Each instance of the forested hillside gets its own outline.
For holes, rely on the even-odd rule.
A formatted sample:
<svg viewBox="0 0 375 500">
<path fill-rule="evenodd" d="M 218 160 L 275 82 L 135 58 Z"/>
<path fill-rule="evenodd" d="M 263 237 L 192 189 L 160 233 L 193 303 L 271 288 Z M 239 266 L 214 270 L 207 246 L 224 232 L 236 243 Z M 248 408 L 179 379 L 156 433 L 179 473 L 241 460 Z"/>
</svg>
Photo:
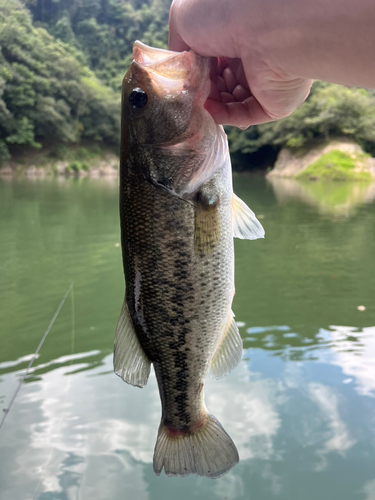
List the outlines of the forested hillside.
<svg viewBox="0 0 375 500">
<path fill-rule="evenodd" d="M 24 0 L 0 0 L 0 161 L 8 159 L 24 147 L 40 148 L 54 144 L 75 144 L 81 141 L 91 141 L 115 146 L 119 145 L 120 91 L 122 78 L 130 61 L 132 45 L 135 39 L 140 39 L 147 44 L 167 48 L 169 0 Z M 308 101 L 291 116 L 278 122 L 252 127 L 246 131 L 228 129 L 232 152 L 237 156 L 250 155 L 258 161 L 263 156 L 273 156 L 281 147 L 300 148 L 319 138 L 347 136 L 357 141 L 369 152 L 375 154 L 375 98 L 371 92 L 361 89 L 351 89 L 331 84 L 317 82 Z"/>
<path fill-rule="evenodd" d="M 88 65 L 104 83 L 116 90 L 120 90 L 122 77 L 131 57 L 132 45 L 136 39 L 141 39 L 144 43 L 158 47 L 167 48 L 168 36 L 168 19 L 171 0 L 41 0 L 26 0 L 26 4 L 33 16 L 34 24 L 47 30 L 55 37 L 84 53 Z"/>
</svg>

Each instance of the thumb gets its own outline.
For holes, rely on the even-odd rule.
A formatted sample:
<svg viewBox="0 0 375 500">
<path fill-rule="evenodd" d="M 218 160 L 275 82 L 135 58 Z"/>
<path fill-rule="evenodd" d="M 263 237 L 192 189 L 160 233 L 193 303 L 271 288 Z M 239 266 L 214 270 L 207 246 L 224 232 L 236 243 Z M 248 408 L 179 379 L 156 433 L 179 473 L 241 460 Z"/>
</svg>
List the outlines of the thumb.
<svg viewBox="0 0 375 500">
<path fill-rule="evenodd" d="M 179 22 L 181 14 L 181 2 L 178 0 L 174 0 L 171 6 L 169 18 L 169 49 L 173 51 L 180 52 L 191 49 L 186 43 L 185 43 L 180 34 L 179 26 Z"/>
</svg>

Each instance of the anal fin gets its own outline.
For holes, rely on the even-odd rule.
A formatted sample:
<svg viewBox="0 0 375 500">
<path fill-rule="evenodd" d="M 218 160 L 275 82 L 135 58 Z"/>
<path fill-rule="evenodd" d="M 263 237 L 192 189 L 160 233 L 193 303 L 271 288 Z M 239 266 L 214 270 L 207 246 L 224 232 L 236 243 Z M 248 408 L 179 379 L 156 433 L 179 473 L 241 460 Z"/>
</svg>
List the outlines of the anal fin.
<svg viewBox="0 0 375 500">
<path fill-rule="evenodd" d="M 125 301 L 124 301 L 119 320 L 117 325 L 114 348 L 114 372 L 129 384 L 139 387 L 145 387 L 149 376 L 151 363 L 140 344 L 138 339 Z"/>
<path fill-rule="evenodd" d="M 232 200 L 232 210 L 233 232 L 233 236 L 237 238 L 244 239 L 255 240 L 253 239 L 264 238 L 265 233 L 262 226 L 252 211 L 240 198 L 233 193 Z"/>
<path fill-rule="evenodd" d="M 231 315 L 227 324 L 223 339 L 214 356 L 211 362 L 210 369 L 210 373 L 213 378 L 218 379 L 223 377 L 235 368 L 241 360 L 242 354 L 243 343 L 234 319 L 234 315 L 231 311 Z"/>
</svg>

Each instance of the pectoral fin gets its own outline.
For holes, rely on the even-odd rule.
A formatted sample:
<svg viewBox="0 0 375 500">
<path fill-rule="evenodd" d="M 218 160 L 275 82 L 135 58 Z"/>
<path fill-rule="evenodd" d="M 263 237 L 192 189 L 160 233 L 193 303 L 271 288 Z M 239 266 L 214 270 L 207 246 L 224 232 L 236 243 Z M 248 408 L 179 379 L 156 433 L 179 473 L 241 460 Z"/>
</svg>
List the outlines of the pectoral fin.
<svg viewBox="0 0 375 500">
<path fill-rule="evenodd" d="M 151 363 L 141 346 L 136 334 L 126 303 L 124 302 L 118 323 L 116 332 L 114 350 L 114 372 L 129 384 L 139 387 L 145 387 L 149 376 Z"/>
<path fill-rule="evenodd" d="M 211 376 L 216 379 L 222 378 L 236 367 L 240 361 L 242 356 L 242 348 L 243 344 L 235 321 L 233 311 L 231 315 L 226 327 L 225 333 L 222 341 L 211 362 L 210 371 Z"/>
<path fill-rule="evenodd" d="M 232 203 L 233 236 L 242 239 L 248 239 L 252 240 L 260 238 L 264 238 L 264 229 L 250 208 L 237 196 L 233 192 Z"/>
</svg>

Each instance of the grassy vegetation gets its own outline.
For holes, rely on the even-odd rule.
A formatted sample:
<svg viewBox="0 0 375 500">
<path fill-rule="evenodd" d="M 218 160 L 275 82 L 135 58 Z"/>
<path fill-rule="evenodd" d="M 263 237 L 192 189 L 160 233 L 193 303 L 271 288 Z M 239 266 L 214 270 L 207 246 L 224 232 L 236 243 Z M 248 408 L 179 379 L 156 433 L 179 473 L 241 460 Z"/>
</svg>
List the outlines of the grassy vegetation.
<svg viewBox="0 0 375 500">
<path fill-rule="evenodd" d="M 89 171 L 90 169 L 89 165 L 87 162 L 83 162 L 75 160 L 68 165 L 65 170 L 69 173 L 69 172 L 73 172 L 77 173 L 81 171 Z"/>
<path fill-rule="evenodd" d="M 80 162 L 86 162 L 86 163 L 95 158 L 103 158 L 110 149 L 96 144 L 88 144 L 85 146 L 79 146 L 77 145 L 68 147 L 64 145 L 58 144 L 48 152 L 48 157 L 62 161 L 69 161 L 73 162 L 77 160 Z M 111 148 L 110 152 L 111 151 L 117 152 L 117 148 Z"/>
<path fill-rule="evenodd" d="M 317 160 L 296 176 L 300 179 L 319 179 L 337 181 L 357 180 L 366 181 L 370 181 L 371 177 L 370 173 L 361 171 L 356 171 L 356 167 L 368 157 L 368 155 L 362 154 L 350 155 L 338 150 L 331 150 L 331 151 L 323 155 Z"/>
</svg>

